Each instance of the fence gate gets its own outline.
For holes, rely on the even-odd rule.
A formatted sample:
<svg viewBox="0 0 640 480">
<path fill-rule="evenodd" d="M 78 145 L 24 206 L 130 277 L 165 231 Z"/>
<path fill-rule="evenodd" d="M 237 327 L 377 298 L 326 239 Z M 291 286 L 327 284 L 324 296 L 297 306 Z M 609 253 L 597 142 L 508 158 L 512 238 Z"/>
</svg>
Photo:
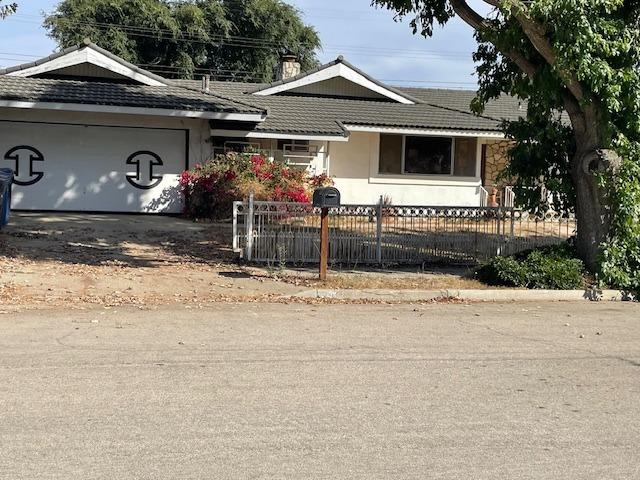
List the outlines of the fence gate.
<svg viewBox="0 0 640 480">
<path fill-rule="evenodd" d="M 330 239 L 329 260 L 331 264 L 356 265 L 430 264 L 471 265 L 498 255 L 508 255 L 539 246 L 561 243 L 574 234 L 576 225 L 573 217 L 560 215 L 552 212 L 541 215 L 530 214 L 514 208 L 492 207 L 389 206 L 381 200 L 377 205 L 346 205 L 330 211 Z M 233 205 L 233 249 L 246 261 L 267 264 L 307 264 L 318 263 L 320 238 L 320 211 L 309 204 L 255 201 L 251 198 Z"/>
</svg>

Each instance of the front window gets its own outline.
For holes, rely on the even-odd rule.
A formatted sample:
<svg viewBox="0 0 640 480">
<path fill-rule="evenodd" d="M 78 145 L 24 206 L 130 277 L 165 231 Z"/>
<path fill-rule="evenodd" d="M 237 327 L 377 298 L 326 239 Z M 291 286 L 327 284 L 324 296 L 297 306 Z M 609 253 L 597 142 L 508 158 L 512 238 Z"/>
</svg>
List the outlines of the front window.
<svg viewBox="0 0 640 480">
<path fill-rule="evenodd" d="M 410 136 L 381 134 L 380 141 L 379 174 L 406 175 L 442 175 L 464 177 L 476 177 L 477 150 L 477 138 L 463 138 L 420 136 Z"/>
<path fill-rule="evenodd" d="M 439 175 L 450 175 L 452 172 L 453 139 L 449 138 L 431 137 L 423 137 L 405 136 L 404 157 L 404 168 L 403 173 L 408 174 Z"/>
</svg>

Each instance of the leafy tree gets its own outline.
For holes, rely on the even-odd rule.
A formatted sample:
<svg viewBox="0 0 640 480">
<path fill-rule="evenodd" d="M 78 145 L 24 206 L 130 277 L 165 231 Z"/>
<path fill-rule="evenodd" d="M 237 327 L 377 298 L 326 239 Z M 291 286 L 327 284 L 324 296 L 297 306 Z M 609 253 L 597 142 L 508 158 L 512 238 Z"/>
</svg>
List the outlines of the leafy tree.
<svg viewBox="0 0 640 480">
<path fill-rule="evenodd" d="M 4 1 L 5 0 L 0 0 L 0 19 L 4 19 L 5 18 L 9 15 L 15 12 L 17 8 L 17 4 L 15 3 L 10 3 L 6 5 L 3 5 Z"/>
<path fill-rule="evenodd" d="M 600 266 L 606 278 L 622 287 L 640 288 L 640 22 L 640 2 L 636 0 L 483 0 L 489 14 L 483 15 L 464 0 L 373 0 L 374 4 L 394 10 L 399 18 L 409 16 L 414 31 L 430 37 L 435 23 L 442 25 L 456 15 L 473 27 L 479 44 L 475 56 L 481 86 L 473 106 L 479 112 L 486 102 L 504 92 L 528 100 L 529 112 L 526 119 L 505 126 L 507 133 L 517 142 L 510 171 L 527 179 L 551 184 L 565 201 L 574 204 L 578 222 L 577 243 L 578 252 L 592 270 Z"/>
<path fill-rule="evenodd" d="M 224 1 L 227 14 L 226 18 L 230 26 L 230 35 L 240 38 L 234 43 L 222 43 L 210 52 L 211 56 L 225 61 L 221 63 L 222 68 L 240 71 L 249 71 L 262 80 L 272 80 L 282 54 L 292 52 L 296 54 L 303 70 L 309 70 L 319 65 L 315 52 L 321 45 L 319 37 L 315 29 L 306 25 L 300 20 L 299 13 L 295 8 L 278 0 L 257 0 L 239 1 Z M 243 43 L 257 44 L 257 48 L 242 48 L 237 46 Z M 218 69 L 219 74 L 225 74 L 223 70 Z M 206 5 L 211 1 L 205 1 Z"/>
<path fill-rule="evenodd" d="M 305 25 L 301 19 L 299 11 L 279 0 L 249 0 L 240 2 L 229 0 L 185 0 L 181 1 L 159 0 L 62 0 L 52 15 L 45 18 L 45 26 L 62 49 L 78 44 L 87 38 L 127 60 L 168 77 L 190 78 L 208 72 L 225 79 L 240 80 L 272 81 L 282 54 L 292 51 L 298 55 L 303 68 L 311 68 L 317 65 L 315 50 L 320 47 L 319 36 L 313 27 Z"/>
</svg>

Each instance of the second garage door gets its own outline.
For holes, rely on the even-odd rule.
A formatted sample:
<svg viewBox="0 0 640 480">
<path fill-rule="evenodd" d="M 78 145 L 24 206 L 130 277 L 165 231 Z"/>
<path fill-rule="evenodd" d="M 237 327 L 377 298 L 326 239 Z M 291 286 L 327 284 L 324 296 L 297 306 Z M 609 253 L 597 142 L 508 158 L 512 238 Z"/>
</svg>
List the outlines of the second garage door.
<svg viewBox="0 0 640 480">
<path fill-rule="evenodd" d="M 178 181 L 180 174 L 187 166 L 188 148 L 188 130 L 162 129 L 1 121 L 0 126 L 0 166 L 13 168 L 16 175 L 12 203 L 14 209 L 72 211 L 178 213 L 183 209 Z"/>
</svg>

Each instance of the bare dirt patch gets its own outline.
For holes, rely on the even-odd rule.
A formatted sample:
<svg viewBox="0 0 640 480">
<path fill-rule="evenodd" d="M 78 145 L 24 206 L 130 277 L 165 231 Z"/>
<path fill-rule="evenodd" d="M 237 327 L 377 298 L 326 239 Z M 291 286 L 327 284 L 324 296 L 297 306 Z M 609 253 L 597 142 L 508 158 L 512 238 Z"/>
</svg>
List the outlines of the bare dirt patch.
<svg viewBox="0 0 640 480">
<path fill-rule="evenodd" d="M 267 285 L 264 279 L 243 275 L 242 270 L 234 261 L 235 256 L 230 247 L 231 226 L 223 224 L 199 224 L 171 217 L 111 215 L 63 215 L 22 213 L 14 215 L 11 224 L 0 232 L 0 301 L 3 307 L 12 306 L 30 307 L 43 305 L 52 306 L 87 303 L 105 305 L 175 303 L 205 301 L 214 298 L 233 297 L 246 294 L 250 296 L 289 294 L 290 286 L 281 284 Z"/>
<path fill-rule="evenodd" d="M 101 306 L 136 305 L 141 308 L 166 304 L 196 305 L 225 301 L 287 301 L 283 296 L 293 295 L 309 288 L 372 289 L 425 289 L 484 288 L 481 284 L 465 276 L 465 272 L 355 271 L 332 272 L 327 283 L 318 282 L 315 268 L 299 270 L 276 270 L 239 265 L 231 248 L 231 224 L 196 223 L 178 218 L 153 216 L 22 213 L 16 213 L 8 227 L 0 231 L 0 313 L 30 308 Z"/>
</svg>

